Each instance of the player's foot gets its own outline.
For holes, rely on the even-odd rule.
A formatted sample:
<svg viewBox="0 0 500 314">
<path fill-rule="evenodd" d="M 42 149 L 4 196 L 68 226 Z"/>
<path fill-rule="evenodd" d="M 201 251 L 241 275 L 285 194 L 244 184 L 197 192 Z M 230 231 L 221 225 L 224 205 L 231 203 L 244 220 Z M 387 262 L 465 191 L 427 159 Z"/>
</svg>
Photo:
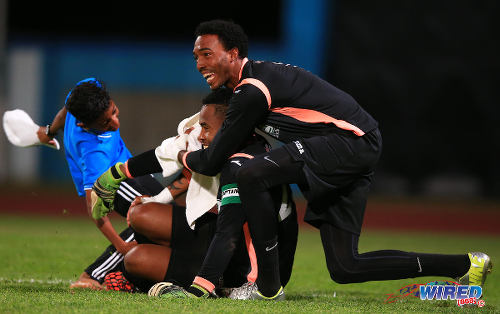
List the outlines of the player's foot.
<svg viewBox="0 0 500 314">
<path fill-rule="evenodd" d="M 125 278 L 122 272 L 118 271 L 119 272 L 111 272 L 109 273 L 105 276 L 103 284 L 106 290 L 110 290 L 128 292 L 132 293 L 137 291 L 137 288 L 129 281 Z"/>
<path fill-rule="evenodd" d="M 76 289 L 83 289 L 102 290 L 103 286 L 97 281 L 91 278 L 87 273 L 83 272 L 80 276 L 78 280 L 75 282 L 71 283 L 70 288 L 71 290 Z"/>
<path fill-rule="evenodd" d="M 232 290 L 228 297 L 228 298 L 238 300 L 248 300 L 251 293 L 255 290 L 257 290 L 257 286 L 255 283 L 251 282 L 247 282 L 240 287 L 234 288 Z"/>
<path fill-rule="evenodd" d="M 268 297 L 261 294 L 258 289 L 257 284 L 250 282 L 248 282 L 238 288 L 234 288 L 229 297 L 230 299 L 245 300 L 257 300 L 276 301 L 280 301 L 285 300 L 285 296 L 284 291 L 282 286 L 279 290 L 274 296 Z"/>
<path fill-rule="evenodd" d="M 196 298 L 196 296 L 188 292 L 183 288 L 179 286 L 173 284 L 169 282 L 159 282 L 152 286 L 148 292 L 148 295 L 151 296 L 165 298 Z"/>
<path fill-rule="evenodd" d="M 468 254 L 471 265 L 468 272 L 463 276 L 457 279 L 461 285 L 474 285 L 483 286 L 487 276 L 492 270 L 492 264 L 489 256 L 484 253 L 480 252 L 472 252 Z"/>
</svg>

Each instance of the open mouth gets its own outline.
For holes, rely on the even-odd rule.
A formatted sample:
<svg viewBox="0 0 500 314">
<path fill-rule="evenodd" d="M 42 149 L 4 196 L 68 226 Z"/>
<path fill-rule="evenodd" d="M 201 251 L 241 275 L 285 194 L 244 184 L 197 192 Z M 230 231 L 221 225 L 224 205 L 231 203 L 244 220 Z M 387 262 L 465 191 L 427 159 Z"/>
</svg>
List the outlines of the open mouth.
<svg viewBox="0 0 500 314">
<path fill-rule="evenodd" d="M 209 72 L 204 74 L 203 75 L 203 76 L 208 84 L 212 84 L 211 83 L 215 78 L 215 74 L 213 72 Z"/>
</svg>

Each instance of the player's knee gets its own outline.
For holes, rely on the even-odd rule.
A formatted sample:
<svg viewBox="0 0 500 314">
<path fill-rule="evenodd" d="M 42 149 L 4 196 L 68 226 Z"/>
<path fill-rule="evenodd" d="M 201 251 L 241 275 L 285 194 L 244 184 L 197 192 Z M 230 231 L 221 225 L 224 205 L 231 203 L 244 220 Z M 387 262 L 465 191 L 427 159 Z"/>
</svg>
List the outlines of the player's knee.
<svg viewBox="0 0 500 314">
<path fill-rule="evenodd" d="M 356 270 L 355 272 L 354 266 L 349 263 L 344 263 L 342 264 L 338 262 L 334 264 L 336 265 L 328 265 L 328 269 L 330 274 L 330 278 L 337 283 L 342 284 L 352 283 L 355 282 L 355 276 Z"/>
<path fill-rule="evenodd" d="M 128 272 L 132 274 L 136 274 L 140 268 L 142 263 L 142 259 L 141 248 L 140 246 L 137 246 L 133 248 L 125 255 L 124 260 L 124 264 L 125 268 Z"/>
<path fill-rule="evenodd" d="M 132 206 L 129 210 L 128 217 L 128 221 L 131 227 L 137 230 L 142 230 L 143 226 L 147 225 L 147 218 L 148 214 L 147 213 L 147 204 L 138 204 L 140 205 Z"/>
<path fill-rule="evenodd" d="M 339 271 L 331 271 L 330 274 L 330 278 L 337 283 L 341 284 L 345 284 L 353 282 L 349 279 L 349 275 L 347 272 Z"/>
<path fill-rule="evenodd" d="M 261 179 L 262 179 L 259 171 L 253 167 L 250 167 L 243 165 L 238 171 L 236 174 L 236 180 L 239 187 L 251 187 L 255 189 L 260 187 L 261 183 Z"/>
</svg>

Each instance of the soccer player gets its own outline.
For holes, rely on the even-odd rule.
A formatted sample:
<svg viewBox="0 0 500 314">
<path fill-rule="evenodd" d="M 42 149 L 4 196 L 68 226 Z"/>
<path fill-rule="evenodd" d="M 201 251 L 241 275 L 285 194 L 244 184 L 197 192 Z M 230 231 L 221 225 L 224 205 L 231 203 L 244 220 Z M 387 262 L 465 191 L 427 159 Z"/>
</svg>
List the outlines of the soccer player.
<svg viewBox="0 0 500 314">
<path fill-rule="evenodd" d="M 132 156 L 122 139 L 119 130 L 119 109 L 109 95 L 103 83 L 94 78 L 89 78 L 81 81 L 69 92 L 66 98 L 64 107 L 58 112 L 52 123 L 39 129 L 37 135 L 42 143 L 50 143 L 57 133 L 64 128 L 64 144 L 67 163 L 79 196 L 85 196 L 88 211 L 91 216 L 90 206 L 91 202 L 90 192 L 93 182 L 106 170 L 112 165 L 120 161 L 124 161 Z M 118 235 L 107 216 L 94 220 L 98 228 L 112 244 L 97 260 L 84 271 L 74 287 L 81 286 L 99 288 L 106 274 L 110 271 L 119 268 L 124 254 L 137 244 L 134 238 L 134 231 L 129 227 Z M 115 210 L 121 215 L 126 217 L 129 206 L 135 197 L 145 194 L 154 195 L 163 190 L 163 186 L 150 175 L 124 181 L 119 188 L 113 203 Z"/>
<path fill-rule="evenodd" d="M 193 171 L 209 175 L 219 170 L 225 161 L 256 127 L 283 142 L 284 146 L 254 158 L 243 165 L 237 175 L 237 181 L 252 235 L 259 265 L 258 288 L 263 295 L 271 298 L 279 296 L 280 283 L 277 277 L 277 250 L 269 250 L 276 242 L 276 225 L 271 204 L 262 191 L 284 183 L 297 183 L 308 200 L 308 207 L 305 220 L 319 229 L 331 278 L 340 283 L 395 279 L 422 276 L 445 276 L 455 278 L 466 284 L 483 284 L 491 264 L 488 256 L 482 253 L 472 253 L 460 255 L 423 254 L 390 250 L 359 254 L 357 249 L 368 192 L 376 165 L 381 153 L 382 141 L 377 121 L 364 110 L 351 96 L 309 72 L 287 64 L 247 60 L 247 38 L 241 27 L 231 22 L 217 20 L 201 23 L 195 31 L 196 38 L 193 53 L 199 71 L 213 90 L 224 85 L 234 91 L 224 126 L 207 149 L 180 154 L 185 166 Z"/>
<path fill-rule="evenodd" d="M 428 254 L 388 250 L 358 254 L 358 244 L 368 193 L 375 168 L 381 153 L 382 141 L 377 121 L 357 103 L 353 97 L 306 70 L 287 64 L 248 60 L 248 38 L 239 25 L 228 21 L 214 20 L 202 23 L 196 29 L 193 53 L 197 68 L 212 90 L 222 86 L 234 90 L 224 124 L 208 148 L 187 153 L 180 151 L 179 158 L 187 169 L 209 176 L 219 172 L 224 164 L 256 127 L 284 143 L 281 147 L 247 161 L 237 173 L 237 183 L 258 260 L 258 292 L 270 300 L 279 298 L 282 290 L 279 278 L 278 253 L 274 248 L 277 242 L 276 217 L 273 212 L 272 203 L 262 191 L 286 183 L 297 183 L 308 201 L 305 221 L 319 229 L 331 279 L 339 283 L 346 283 L 396 279 L 424 276 L 442 276 L 458 278 L 461 284 L 482 285 L 492 265 L 487 254 L 476 252 L 458 255 Z M 146 163 L 147 157 L 139 155 L 144 161 L 137 159 L 125 169 L 134 175 L 144 174 L 137 165 Z M 252 293 L 249 298 L 258 298 L 259 293 Z"/>
<path fill-rule="evenodd" d="M 216 232 L 202 266 L 194 280 L 192 285 L 185 290 L 164 282 L 156 284 L 151 290 L 150 295 L 166 297 L 210 297 L 219 285 L 220 279 L 223 278 L 223 288 L 241 286 L 241 274 L 245 272 L 247 265 L 244 259 L 248 260 L 248 255 L 255 256 L 253 250 L 249 248 L 249 252 L 236 250 L 243 239 L 242 230 L 246 220 L 239 195 L 235 175 L 242 165 L 256 155 L 264 153 L 269 149 L 267 142 L 261 137 L 252 133 L 244 142 L 238 152 L 230 157 L 221 170 L 218 196 L 219 204 Z M 277 186 L 272 189 L 263 193 L 270 193 L 275 215 L 280 219 L 278 230 L 280 242 L 278 248 L 280 259 L 280 278 L 282 286 L 286 285 L 291 275 L 292 268 L 297 241 L 298 226 L 296 212 L 294 203 L 291 199 L 291 190 L 284 186 Z M 230 99 L 233 91 L 221 87 L 204 98 L 199 120 L 202 130 L 198 138 L 204 147 L 209 147 L 215 135 L 222 126 Z M 255 273 L 251 273 L 247 275 L 249 282 L 241 287 L 233 290 L 229 298 L 239 298 L 254 287 Z M 250 236 L 247 230 L 246 237 L 249 246 Z"/>
</svg>

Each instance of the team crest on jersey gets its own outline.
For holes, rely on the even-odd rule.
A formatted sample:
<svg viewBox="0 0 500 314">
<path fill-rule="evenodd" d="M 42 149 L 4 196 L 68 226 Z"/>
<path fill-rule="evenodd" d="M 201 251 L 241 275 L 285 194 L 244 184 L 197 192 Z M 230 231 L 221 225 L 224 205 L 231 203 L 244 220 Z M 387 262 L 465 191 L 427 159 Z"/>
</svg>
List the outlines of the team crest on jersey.
<svg viewBox="0 0 500 314">
<path fill-rule="evenodd" d="M 229 204 L 240 204 L 241 202 L 239 195 L 239 190 L 237 184 L 233 183 L 234 184 L 229 184 L 222 186 L 221 191 L 221 206 L 223 206 Z"/>
<path fill-rule="evenodd" d="M 266 133 L 273 137 L 278 139 L 279 137 L 280 130 L 279 129 L 269 125 L 264 125 L 263 130 Z"/>
</svg>

